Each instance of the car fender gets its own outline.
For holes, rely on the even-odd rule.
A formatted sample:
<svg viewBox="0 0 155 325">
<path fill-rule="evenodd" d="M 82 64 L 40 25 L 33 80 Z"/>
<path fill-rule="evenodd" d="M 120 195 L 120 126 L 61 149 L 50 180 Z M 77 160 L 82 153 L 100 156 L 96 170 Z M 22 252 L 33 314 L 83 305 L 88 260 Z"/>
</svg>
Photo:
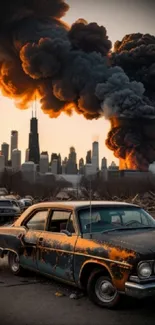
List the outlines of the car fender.
<svg viewBox="0 0 155 325">
<path fill-rule="evenodd" d="M 106 270 L 109 274 L 111 277 L 112 278 L 113 276 L 111 271 L 107 264 L 103 261 L 100 261 L 96 259 L 92 259 L 85 261 L 82 265 L 81 270 L 80 268 L 79 279 L 80 280 L 83 270 L 86 265 L 91 264 L 93 263 L 95 267 L 95 264 L 106 269 Z"/>
<path fill-rule="evenodd" d="M 11 228 L 4 228 L 0 230 L 0 257 L 2 257 L 7 254 L 8 251 L 13 252 L 17 254 L 21 254 L 23 252 L 24 248 L 23 237 L 25 233 L 25 229 L 14 229 L 10 227 Z"/>
</svg>

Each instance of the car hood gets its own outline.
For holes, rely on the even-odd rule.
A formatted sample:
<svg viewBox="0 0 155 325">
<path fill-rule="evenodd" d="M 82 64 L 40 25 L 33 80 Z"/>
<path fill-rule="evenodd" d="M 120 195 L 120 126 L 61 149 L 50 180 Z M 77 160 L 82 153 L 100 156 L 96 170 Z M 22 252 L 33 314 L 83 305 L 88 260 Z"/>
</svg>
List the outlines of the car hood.
<svg viewBox="0 0 155 325">
<path fill-rule="evenodd" d="M 101 234 L 93 234 L 92 239 L 100 243 L 102 243 L 101 242 L 110 244 L 110 246 L 118 247 L 119 249 L 124 250 L 122 249 L 134 251 L 136 254 L 146 256 L 151 256 L 154 260 L 155 256 L 155 229 L 135 229 L 133 230 L 117 231 L 109 232 Z"/>
</svg>

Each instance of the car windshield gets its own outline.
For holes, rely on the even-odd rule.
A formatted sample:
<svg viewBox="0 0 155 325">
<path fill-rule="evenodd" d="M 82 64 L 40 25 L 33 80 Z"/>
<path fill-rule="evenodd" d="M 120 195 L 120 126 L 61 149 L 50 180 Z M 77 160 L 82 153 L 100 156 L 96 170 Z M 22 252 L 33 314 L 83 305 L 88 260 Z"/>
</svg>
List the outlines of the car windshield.
<svg viewBox="0 0 155 325">
<path fill-rule="evenodd" d="M 31 206 L 31 202 L 29 201 L 24 201 L 25 206 Z"/>
<path fill-rule="evenodd" d="M 81 230 L 82 233 L 112 231 L 116 229 L 120 230 L 124 230 L 137 229 L 147 227 L 155 227 L 155 221 L 146 211 L 141 208 L 132 206 L 92 206 L 90 211 L 90 208 L 83 208 L 78 211 L 78 214 Z"/>
<path fill-rule="evenodd" d="M 11 201 L 4 200 L 0 200 L 0 206 L 12 206 L 12 205 Z"/>
</svg>

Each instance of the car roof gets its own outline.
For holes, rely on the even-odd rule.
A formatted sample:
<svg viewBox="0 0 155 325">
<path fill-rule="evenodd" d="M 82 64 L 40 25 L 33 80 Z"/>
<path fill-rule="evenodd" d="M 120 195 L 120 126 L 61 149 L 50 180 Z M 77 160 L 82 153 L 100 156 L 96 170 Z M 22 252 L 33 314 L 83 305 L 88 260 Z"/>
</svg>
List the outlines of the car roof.
<svg viewBox="0 0 155 325">
<path fill-rule="evenodd" d="M 90 207 L 90 201 L 57 201 L 53 202 L 43 202 L 35 204 L 31 206 L 23 212 L 19 218 L 15 221 L 15 226 L 19 226 L 23 221 L 25 218 L 26 217 L 34 211 L 38 209 L 50 208 L 71 209 L 76 209 L 81 208 Z M 92 201 L 91 204 L 93 206 L 97 206 L 117 207 L 115 206 L 121 207 L 119 206 L 125 207 L 123 206 L 130 207 L 128 206 L 135 207 L 140 207 L 137 205 L 124 202 L 110 201 Z"/>
<path fill-rule="evenodd" d="M 51 207 L 70 208 L 80 208 L 90 206 L 90 201 L 65 201 L 59 202 L 61 201 L 57 201 L 55 202 L 44 202 L 38 203 L 32 206 L 33 207 L 39 208 L 40 207 Z M 102 206 L 137 206 L 137 205 L 129 203 L 124 202 L 110 201 L 92 201 L 91 204 L 93 206 L 99 205 Z"/>
<path fill-rule="evenodd" d="M 0 198 L 0 201 L 12 201 L 13 200 L 14 202 L 14 199 L 9 199 L 11 198 L 7 199 L 9 198 Z"/>
</svg>

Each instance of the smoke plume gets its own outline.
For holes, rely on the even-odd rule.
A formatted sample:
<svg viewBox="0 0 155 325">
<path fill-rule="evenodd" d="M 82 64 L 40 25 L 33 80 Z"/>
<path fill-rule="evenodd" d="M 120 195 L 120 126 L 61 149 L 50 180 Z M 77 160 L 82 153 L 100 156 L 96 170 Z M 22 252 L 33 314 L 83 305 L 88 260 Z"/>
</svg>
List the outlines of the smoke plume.
<svg viewBox="0 0 155 325">
<path fill-rule="evenodd" d="M 152 164 L 155 160 L 155 119 L 151 120 L 147 118 L 144 119 L 144 115 L 142 113 L 138 120 L 128 119 L 128 123 L 124 120 L 115 121 L 111 122 L 111 130 L 108 135 L 106 143 L 109 148 L 114 151 L 115 156 L 124 159 L 126 163 L 126 167 L 128 168 L 144 170 L 148 170 L 150 164 Z M 120 66 L 128 76 L 130 81 L 135 81 L 143 83 L 144 87 L 144 97 L 148 104 L 155 107 L 155 37 L 148 34 L 134 33 L 136 34 L 125 35 L 121 41 L 117 41 L 114 45 L 114 51 L 110 56 L 112 66 Z M 147 117 L 151 117 L 149 113 Z M 151 165 L 149 169 L 153 169 Z"/>
<path fill-rule="evenodd" d="M 30 106 L 36 95 L 40 101 L 42 110 L 51 117 L 56 117 L 65 112 L 70 115 L 75 111 L 88 119 L 96 119 L 102 116 L 111 121 L 111 129 L 106 142 L 108 146 L 114 153 L 116 157 L 120 157 L 127 161 L 129 166 L 143 170 L 148 169 L 149 164 L 155 160 L 152 136 L 146 137 L 144 130 L 137 128 L 141 120 L 150 122 L 151 118 L 155 118 L 154 92 L 155 88 L 155 68 L 154 57 L 155 37 L 147 35 L 138 34 L 127 36 L 120 42 L 115 43 L 115 53 L 111 53 L 112 44 L 108 38 L 106 28 L 95 23 L 88 23 L 84 19 L 80 19 L 70 26 L 64 23 L 61 19 L 70 7 L 62 0 L 4 0 L 0 13 L 0 87 L 3 95 L 13 98 L 17 107 L 25 109 Z M 128 121 L 126 127 L 124 121 Z"/>
</svg>

